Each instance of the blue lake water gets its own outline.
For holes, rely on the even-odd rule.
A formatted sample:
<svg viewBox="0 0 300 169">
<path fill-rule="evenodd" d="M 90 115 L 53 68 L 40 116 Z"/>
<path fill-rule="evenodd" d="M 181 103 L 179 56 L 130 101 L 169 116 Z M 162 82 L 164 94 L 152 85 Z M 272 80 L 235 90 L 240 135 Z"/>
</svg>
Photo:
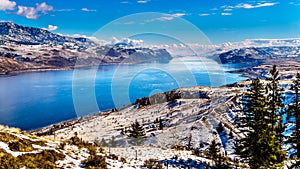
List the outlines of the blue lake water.
<svg viewBox="0 0 300 169">
<path fill-rule="evenodd" d="M 151 63 L 151 64 L 101 66 L 74 70 L 25 73 L 14 76 L 4 77 L 0 77 L 0 123 L 6 125 L 17 127 L 25 130 L 29 130 L 38 128 L 62 121 L 97 112 L 123 106 L 132 103 L 138 98 L 151 95 L 155 93 L 162 92 L 181 87 L 194 86 L 198 85 L 205 86 L 219 86 L 243 80 L 245 79 L 239 75 L 225 72 L 230 69 L 227 65 L 222 67 L 213 61 L 209 60 L 201 60 L 190 59 L 186 60 L 174 60 L 168 64 Z"/>
</svg>

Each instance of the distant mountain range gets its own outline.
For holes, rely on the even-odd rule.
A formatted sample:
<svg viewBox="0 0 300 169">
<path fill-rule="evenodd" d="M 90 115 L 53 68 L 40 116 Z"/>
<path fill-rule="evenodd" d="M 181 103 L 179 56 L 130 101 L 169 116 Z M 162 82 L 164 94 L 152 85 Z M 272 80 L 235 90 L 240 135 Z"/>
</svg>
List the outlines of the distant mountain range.
<svg viewBox="0 0 300 169">
<path fill-rule="evenodd" d="M 221 63 L 226 64 L 232 64 L 230 63 L 239 64 L 260 64 L 265 62 L 269 60 L 279 60 L 283 59 L 288 60 L 292 59 L 295 60 L 299 60 L 300 56 L 300 46 L 271 46 L 269 47 L 252 47 L 236 49 L 230 50 L 226 52 L 223 52 L 215 56 L 215 59 L 220 61 Z"/>
<path fill-rule="evenodd" d="M 9 22 L 0 22 L 0 74 L 5 74 L 13 72 L 54 69 L 71 69 L 75 66 L 90 66 L 104 64 L 131 64 L 149 62 L 161 62 L 168 63 L 172 58 L 166 49 L 162 49 L 138 48 L 133 46 L 119 45 L 120 44 L 102 46 L 87 38 L 83 37 L 71 37 L 55 34 L 43 29 L 23 26 Z"/>
<path fill-rule="evenodd" d="M 97 42 L 85 37 L 72 37 L 55 34 L 43 29 L 30 27 L 26 27 L 10 22 L 0 22 L 0 74 L 6 74 L 12 72 L 52 69 L 71 69 L 75 66 L 86 66 L 110 64 L 131 64 L 149 62 L 159 62 L 168 63 L 172 58 L 171 54 L 167 51 L 171 51 L 173 56 L 185 56 L 191 53 L 186 53 L 186 47 L 176 46 L 170 46 L 165 49 L 147 47 L 136 47 L 132 44 L 120 43 L 101 46 Z M 293 39 L 261 39 L 247 40 L 240 42 L 230 42 L 217 45 L 196 45 L 198 44 L 189 45 L 188 52 L 194 51 L 199 55 L 213 58 L 221 63 L 232 63 L 256 65 L 265 62 L 270 59 L 297 59 L 300 55 L 300 39 L 295 38 Z"/>
<path fill-rule="evenodd" d="M 225 49 L 243 48 L 256 47 L 262 47 L 287 46 L 300 46 L 300 38 L 289 38 L 285 39 L 247 39 L 243 41 L 239 42 L 227 42 L 220 45 L 219 47 Z"/>
<path fill-rule="evenodd" d="M 57 45 L 61 44 L 62 45 L 65 43 L 71 43 L 79 45 L 94 45 L 96 44 L 92 41 L 86 38 L 76 38 L 63 36 L 49 32 L 49 31 L 42 29 L 30 27 L 26 27 L 10 22 L 0 22 L 0 35 L 2 42 L 12 42 L 17 44 L 26 45 L 39 45 L 46 44 Z"/>
</svg>

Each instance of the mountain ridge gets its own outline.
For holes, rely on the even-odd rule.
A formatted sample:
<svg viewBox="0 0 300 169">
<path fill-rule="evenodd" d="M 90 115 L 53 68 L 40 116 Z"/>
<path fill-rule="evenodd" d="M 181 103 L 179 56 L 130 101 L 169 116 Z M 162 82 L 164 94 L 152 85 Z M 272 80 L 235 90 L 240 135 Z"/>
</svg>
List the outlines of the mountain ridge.
<svg viewBox="0 0 300 169">
<path fill-rule="evenodd" d="M 109 45 L 101 46 L 95 42 L 85 37 L 69 37 L 55 34 L 43 29 L 23 26 L 9 22 L 0 22 L 0 74 L 9 74 L 13 72 L 19 72 L 64 69 L 72 69 L 76 66 L 92 66 L 112 64 L 132 64 L 150 62 L 160 62 L 167 63 L 173 58 L 168 51 L 164 49 L 155 49 L 131 47 L 130 48 L 113 46 Z"/>
<path fill-rule="evenodd" d="M 69 37 L 56 34 L 44 29 L 26 26 L 22 26 L 14 23 L 12 22 L 0 22 L 0 36 L 4 39 L 1 41 L 9 41 L 17 43 L 17 44 L 32 45 L 50 44 L 55 45 L 62 44 L 68 42 L 78 44 L 95 45 L 95 43 L 88 39 L 83 37 L 77 38 Z"/>
</svg>

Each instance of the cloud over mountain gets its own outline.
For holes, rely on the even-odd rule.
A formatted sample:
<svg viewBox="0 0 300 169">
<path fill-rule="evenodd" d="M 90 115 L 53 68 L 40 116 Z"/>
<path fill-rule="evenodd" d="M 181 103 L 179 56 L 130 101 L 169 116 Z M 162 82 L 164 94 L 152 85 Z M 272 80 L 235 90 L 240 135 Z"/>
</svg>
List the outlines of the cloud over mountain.
<svg viewBox="0 0 300 169">
<path fill-rule="evenodd" d="M 53 10 L 54 8 L 52 6 L 48 5 L 44 2 L 40 4 L 38 4 L 37 2 L 36 7 L 19 6 L 18 5 L 18 10 L 15 14 L 22 16 L 24 16 L 28 19 L 36 19 L 42 14 L 47 14 L 48 12 Z"/>
<path fill-rule="evenodd" d="M 8 0 L 0 0 L 0 11 L 10 10 L 14 10 L 16 5 L 16 2 Z"/>
<path fill-rule="evenodd" d="M 49 31 L 53 31 L 58 29 L 58 26 L 50 25 L 48 25 L 48 28 L 42 28 Z"/>
</svg>

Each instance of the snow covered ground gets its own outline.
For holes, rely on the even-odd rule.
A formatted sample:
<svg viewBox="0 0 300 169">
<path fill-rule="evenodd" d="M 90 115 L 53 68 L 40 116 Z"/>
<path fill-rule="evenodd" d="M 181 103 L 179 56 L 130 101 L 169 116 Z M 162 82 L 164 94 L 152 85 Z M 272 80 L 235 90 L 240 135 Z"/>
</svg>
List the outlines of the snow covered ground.
<svg viewBox="0 0 300 169">
<path fill-rule="evenodd" d="M 3 127 L 0 127 L 0 132 L 5 132 L 22 139 L 32 140 L 33 141 L 44 140 L 47 145 L 31 145 L 35 149 L 30 152 L 15 152 L 10 149 L 7 142 L 0 142 L 0 149 L 16 157 L 28 153 L 38 153 L 44 150 L 53 150 L 61 152 L 65 155 L 65 158 L 56 162 L 57 166 L 63 168 L 82 168 L 82 161 L 86 159 L 90 156 L 88 149 L 68 144 L 68 142 L 64 148 L 60 148 L 61 143 L 76 135 L 84 141 L 103 145 L 104 151 L 97 153 L 104 156 L 109 168 L 143 168 L 145 161 L 152 159 L 161 163 L 164 168 L 201 168 L 214 162 L 205 156 L 209 144 L 214 140 L 221 145 L 221 153 L 227 156 L 229 160 L 233 161 L 238 158 L 234 151 L 234 140 L 240 137 L 238 129 L 232 123 L 241 110 L 241 97 L 244 89 L 240 87 L 213 88 L 205 87 L 178 88 L 173 92 L 182 94 L 186 97 L 169 102 L 144 106 L 131 105 L 115 111 L 101 112 L 98 114 L 88 116 L 44 128 L 36 132 L 36 134 L 49 133 L 46 136 L 40 137 L 22 132 L 20 130 Z M 136 120 L 144 127 L 147 136 L 140 146 L 132 145 L 128 131 Z M 159 119 L 161 119 L 163 126 L 162 130 L 159 128 Z M 224 128 L 221 132 L 218 128 L 221 123 Z M 285 165 L 290 165 L 294 161 L 287 161 Z M 194 150 L 199 150 L 200 154 L 196 155 Z M 198 97 L 195 93 L 201 93 Z"/>
<path fill-rule="evenodd" d="M 235 158 L 234 151 L 234 138 L 239 137 L 235 128 L 232 123 L 239 108 L 236 106 L 232 108 L 239 100 L 237 96 L 241 95 L 242 90 L 236 87 L 226 88 L 192 87 L 193 88 L 182 88 L 175 91 L 187 94 L 186 92 L 195 93 L 199 92 L 209 97 L 197 98 L 190 98 L 178 99 L 172 103 L 168 102 L 150 105 L 140 108 L 135 105 L 131 105 L 116 112 L 102 112 L 98 114 L 87 117 L 81 118 L 78 123 L 73 123 L 73 125 L 67 125 L 55 131 L 55 134 L 44 136 L 47 138 L 55 138 L 61 140 L 67 139 L 73 136 L 76 132 L 79 137 L 86 141 L 100 143 L 104 141 L 108 147 L 113 138 L 118 146 L 105 150 L 131 161 L 131 166 L 140 165 L 147 159 L 154 159 L 164 161 L 174 161 L 173 157 L 177 156 L 178 159 L 185 160 L 191 160 L 199 163 L 210 163 L 211 161 L 205 158 L 192 155 L 190 151 L 179 151 L 170 148 L 177 146 L 187 146 L 190 138 L 192 148 L 199 148 L 200 143 L 204 146 L 200 151 L 204 151 L 213 140 L 222 145 L 222 153 L 233 159 Z M 133 147 L 130 143 L 126 131 L 130 129 L 131 124 L 137 120 L 145 128 L 147 138 L 144 142 L 143 146 L 137 147 Z M 216 131 L 219 123 L 223 124 L 225 129 L 221 134 Z M 162 130 L 159 130 L 158 125 L 155 121 L 161 118 L 164 126 Z M 138 160 L 135 160 L 135 150 L 137 150 L 139 155 Z M 233 134 L 232 138 L 228 138 L 231 131 Z M 49 130 L 49 128 L 45 128 L 44 131 Z M 125 134 L 120 133 L 123 130 Z"/>
</svg>

